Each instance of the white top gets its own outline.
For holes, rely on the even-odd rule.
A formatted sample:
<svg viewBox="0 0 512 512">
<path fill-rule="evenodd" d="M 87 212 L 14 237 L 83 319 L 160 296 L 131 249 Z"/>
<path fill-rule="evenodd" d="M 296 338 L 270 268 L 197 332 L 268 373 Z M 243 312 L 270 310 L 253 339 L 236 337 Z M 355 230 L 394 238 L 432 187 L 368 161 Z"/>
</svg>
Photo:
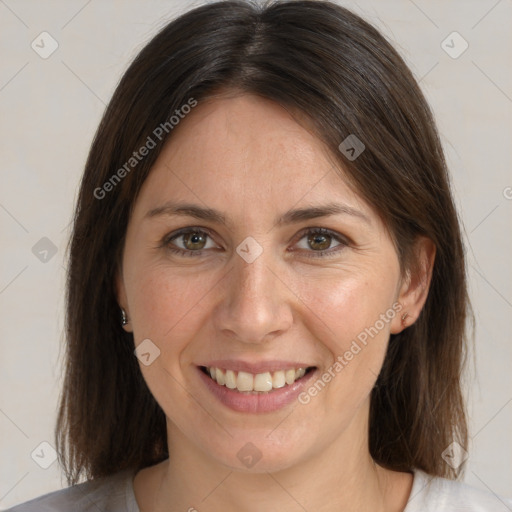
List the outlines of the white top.
<svg viewBox="0 0 512 512">
<path fill-rule="evenodd" d="M 105 478 L 89 481 L 47 494 L 9 509 L 5 512 L 96 512 L 100 510 L 106 512 L 140 512 L 135 497 L 133 486 L 134 470 L 127 470 Z M 478 489 L 459 482 L 436 477 L 432 477 L 416 469 L 410 496 L 404 512 L 512 512 L 512 499 L 505 499 L 491 492 Z"/>
</svg>

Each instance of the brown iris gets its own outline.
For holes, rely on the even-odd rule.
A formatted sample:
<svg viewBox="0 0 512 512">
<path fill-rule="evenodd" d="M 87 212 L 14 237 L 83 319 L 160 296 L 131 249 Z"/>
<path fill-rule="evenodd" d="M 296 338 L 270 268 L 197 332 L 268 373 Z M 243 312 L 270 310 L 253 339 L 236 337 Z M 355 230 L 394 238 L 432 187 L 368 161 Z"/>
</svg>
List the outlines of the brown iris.
<svg viewBox="0 0 512 512">
<path fill-rule="evenodd" d="M 331 236 L 323 234 L 316 233 L 308 235 L 308 243 L 312 249 L 323 250 L 328 249 L 331 243 Z"/>
<path fill-rule="evenodd" d="M 183 239 L 184 245 L 188 250 L 201 249 L 205 247 L 206 241 L 206 235 L 198 232 L 190 232 L 192 233 L 187 233 L 183 235 Z"/>
</svg>

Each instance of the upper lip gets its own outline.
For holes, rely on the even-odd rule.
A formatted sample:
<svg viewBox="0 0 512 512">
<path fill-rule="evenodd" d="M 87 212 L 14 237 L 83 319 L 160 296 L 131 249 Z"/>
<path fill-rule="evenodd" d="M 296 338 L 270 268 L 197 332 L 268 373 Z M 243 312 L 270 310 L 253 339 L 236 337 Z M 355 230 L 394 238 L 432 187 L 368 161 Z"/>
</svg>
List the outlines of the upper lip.
<svg viewBox="0 0 512 512">
<path fill-rule="evenodd" d="M 226 370 L 238 371 L 242 371 L 254 374 L 283 370 L 314 367 L 314 365 L 302 362 L 295 362 L 274 360 L 270 361 L 251 362 L 240 360 L 214 360 L 197 366 L 210 367 L 214 367 Z"/>
</svg>

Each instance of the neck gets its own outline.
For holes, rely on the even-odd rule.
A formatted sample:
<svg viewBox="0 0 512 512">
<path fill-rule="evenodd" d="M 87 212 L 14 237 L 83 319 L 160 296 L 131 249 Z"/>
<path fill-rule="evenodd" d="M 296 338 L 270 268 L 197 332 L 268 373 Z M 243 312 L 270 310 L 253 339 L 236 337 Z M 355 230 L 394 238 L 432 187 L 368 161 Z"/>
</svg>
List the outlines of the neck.
<svg viewBox="0 0 512 512">
<path fill-rule="evenodd" d="M 367 432 L 367 414 L 356 418 L 344 433 L 312 456 L 307 457 L 299 464 L 277 471 L 253 472 L 257 465 L 249 472 L 241 472 L 221 464 L 210 457 L 187 438 L 181 431 L 168 421 L 169 458 L 153 468 L 153 486 L 147 495 L 151 497 L 151 505 L 143 506 L 148 502 L 140 503 L 141 512 L 207 511 L 216 512 L 278 510 L 295 511 L 314 510 L 318 512 L 351 512 L 355 510 L 370 510 L 374 512 L 403 511 L 412 485 L 412 476 L 407 473 L 396 473 L 376 465 L 369 455 L 367 436 L 355 436 L 354 433 Z"/>
</svg>

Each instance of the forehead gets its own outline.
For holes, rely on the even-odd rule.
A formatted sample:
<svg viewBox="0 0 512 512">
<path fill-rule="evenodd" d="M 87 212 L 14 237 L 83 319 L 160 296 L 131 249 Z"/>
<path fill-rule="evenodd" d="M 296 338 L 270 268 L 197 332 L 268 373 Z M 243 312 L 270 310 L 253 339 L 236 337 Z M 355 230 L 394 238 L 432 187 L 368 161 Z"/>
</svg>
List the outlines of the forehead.
<svg viewBox="0 0 512 512">
<path fill-rule="evenodd" d="M 331 200 L 340 200 L 369 212 L 369 208 L 343 177 L 343 172 L 324 144 L 301 119 L 276 103 L 254 95 L 244 94 L 230 97 L 218 97 L 199 103 L 175 128 L 146 180 L 139 196 L 141 207 L 152 207 L 154 203 L 174 199 L 192 200 L 223 209 L 259 204 L 262 208 L 291 206 L 297 203 L 325 203 Z"/>
</svg>

